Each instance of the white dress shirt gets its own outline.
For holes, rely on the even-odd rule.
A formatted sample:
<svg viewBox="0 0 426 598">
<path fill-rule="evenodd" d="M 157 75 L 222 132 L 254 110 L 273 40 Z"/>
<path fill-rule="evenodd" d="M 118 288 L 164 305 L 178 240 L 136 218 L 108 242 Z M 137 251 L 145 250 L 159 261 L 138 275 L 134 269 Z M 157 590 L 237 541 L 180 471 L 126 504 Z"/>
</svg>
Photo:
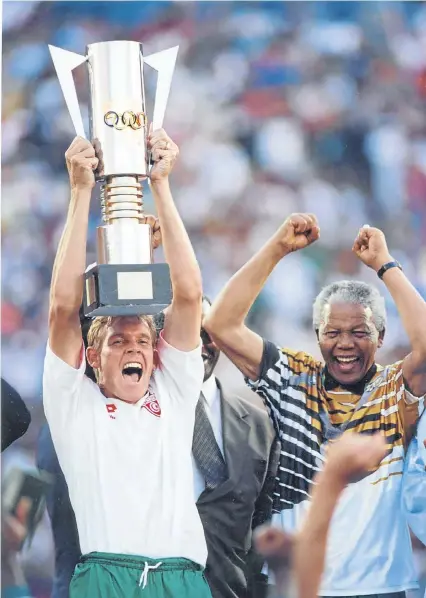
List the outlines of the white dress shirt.
<svg viewBox="0 0 426 598">
<path fill-rule="evenodd" d="M 213 430 L 216 441 L 223 456 L 224 456 L 222 424 L 221 409 L 220 392 L 216 384 L 216 380 L 213 374 L 208 380 L 203 383 L 202 392 L 205 398 L 205 409 Z M 205 488 L 205 480 L 196 463 L 193 456 L 194 474 L 194 492 L 195 500 L 197 500 Z"/>
</svg>

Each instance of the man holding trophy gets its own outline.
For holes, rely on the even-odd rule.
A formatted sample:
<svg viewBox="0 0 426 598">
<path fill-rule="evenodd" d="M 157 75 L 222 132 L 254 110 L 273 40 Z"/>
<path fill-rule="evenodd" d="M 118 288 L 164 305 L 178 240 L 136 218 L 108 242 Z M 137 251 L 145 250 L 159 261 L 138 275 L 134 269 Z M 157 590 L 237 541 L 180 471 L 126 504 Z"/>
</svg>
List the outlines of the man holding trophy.
<svg viewBox="0 0 426 598">
<path fill-rule="evenodd" d="M 55 259 L 51 287 L 49 317 L 49 340 L 45 359 L 43 385 L 44 408 L 59 461 L 65 475 L 76 520 L 83 557 L 76 568 L 70 587 L 70 597 L 110 598 L 160 597 L 210 598 L 211 594 L 203 574 L 207 553 L 203 529 L 194 500 L 191 452 L 196 407 L 204 378 L 200 341 L 202 284 L 200 271 L 189 239 L 173 201 L 168 180 L 179 150 L 160 127 L 148 134 L 143 105 L 135 100 L 135 70 L 125 78 L 122 73 L 142 59 L 137 42 L 110 42 L 89 46 L 89 74 L 91 78 L 91 132 L 98 149 L 79 135 L 65 153 L 72 192 L 66 224 Z M 86 271 L 86 242 L 90 201 L 96 173 L 106 183 L 103 192 L 103 230 L 98 230 L 98 264 Z M 150 263 L 152 231 L 143 213 L 140 181 L 149 176 L 155 201 L 167 265 Z M 89 345 L 85 357 L 78 310 L 84 297 L 85 313 L 95 316 L 88 334 Z M 174 297 L 166 309 L 164 330 L 157 340 L 152 314 L 162 310 L 169 294 L 168 268 Z M 96 372 L 97 385 L 84 374 L 86 359 Z M 130 161 L 118 170 L 125 153 Z M 116 86 L 110 83 L 114 76 L 121 78 Z M 141 244 L 138 230 L 149 246 Z M 106 62 L 98 60 L 104 50 Z M 134 151 L 140 146 L 141 157 Z"/>
</svg>

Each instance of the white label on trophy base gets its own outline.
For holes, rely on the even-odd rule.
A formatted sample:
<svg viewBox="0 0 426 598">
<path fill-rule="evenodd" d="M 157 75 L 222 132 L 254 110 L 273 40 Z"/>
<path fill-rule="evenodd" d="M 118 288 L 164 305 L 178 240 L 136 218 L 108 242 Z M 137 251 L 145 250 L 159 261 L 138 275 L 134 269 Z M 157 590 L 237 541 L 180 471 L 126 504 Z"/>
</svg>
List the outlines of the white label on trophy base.
<svg viewBox="0 0 426 598">
<path fill-rule="evenodd" d="M 153 299 L 153 293 L 152 272 L 117 272 L 117 284 L 118 300 L 144 300 Z"/>
</svg>

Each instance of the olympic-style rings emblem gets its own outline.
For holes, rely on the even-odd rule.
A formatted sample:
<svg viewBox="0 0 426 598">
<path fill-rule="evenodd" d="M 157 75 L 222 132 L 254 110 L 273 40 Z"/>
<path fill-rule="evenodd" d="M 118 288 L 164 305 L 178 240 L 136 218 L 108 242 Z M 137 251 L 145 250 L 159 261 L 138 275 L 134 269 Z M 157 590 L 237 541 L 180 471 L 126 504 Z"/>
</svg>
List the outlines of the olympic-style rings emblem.
<svg viewBox="0 0 426 598">
<path fill-rule="evenodd" d="M 119 114 L 113 111 L 108 111 L 104 116 L 104 121 L 106 125 L 117 130 L 122 130 L 129 126 L 132 129 L 137 130 L 147 125 L 147 117 L 143 112 L 135 113 L 131 111 L 126 111 L 121 114 Z"/>
</svg>

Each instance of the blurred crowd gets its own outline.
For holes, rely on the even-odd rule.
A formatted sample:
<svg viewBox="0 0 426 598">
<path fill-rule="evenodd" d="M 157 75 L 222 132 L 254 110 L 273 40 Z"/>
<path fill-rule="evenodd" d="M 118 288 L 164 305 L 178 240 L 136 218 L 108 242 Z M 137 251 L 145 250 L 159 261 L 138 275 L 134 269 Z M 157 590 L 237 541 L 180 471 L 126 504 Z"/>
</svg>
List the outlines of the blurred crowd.
<svg viewBox="0 0 426 598">
<path fill-rule="evenodd" d="M 180 45 L 164 127 L 182 150 L 172 180 L 174 196 L 193 243 L 202 268 L 205 292 L 213 299 L 228 279 L 254 252 L 292 211 L 315 212 L 321 225 L 321 240 L 314 248 L 291 257 L 277 267 L 251 314 L 251 327 L 273 341 L 317 353 L 311 326 L 312 301 L 322 286 L 335 279 L 359 279 L 376 284 L 376 278 L 350 252 L 359 227 L 367 223 L 384 229 L 390 249 L 421 293 L 426 296 L 426 6 L 421 2 L 42 2 L 3 2 L 2 191 L 2 375 L 19 390 L 32 412 L 33 422 L 28 433 L 5 457 L 6 464 L 33 463 L 34 443 L 43 417 L 41 403 L 41 375 L 46 342 L 48 294 L 53 260 L 65 218 L 70 193 L 63 155 L 75 134 L 48 50 L 48 43 L 83 55 L 87 44 L 115 39 L 143 41 L 145 54 Z M 51 543 L 48 526 L 41 527 L 26 557 L 29 574 L 42 596 L 49 584 L 43 581 L 51 569 Z M 381 360 L 388 363 L 406 354 L 406 338 L 389 296 L 387 300 L 389 322 Z M 75 70 L 75 82 L 87 132 L 88 80 L 84 65 Z M 89 249 L 95 262 L 95 231 L 100 219 L 99 202 L 93 201 Z M 224 363 L 223 369 L 236 389 L 243 388 L 241 378 Z M 154 210 L 149 189 L 145 190 L 146 211 Z"/>
</svg>

